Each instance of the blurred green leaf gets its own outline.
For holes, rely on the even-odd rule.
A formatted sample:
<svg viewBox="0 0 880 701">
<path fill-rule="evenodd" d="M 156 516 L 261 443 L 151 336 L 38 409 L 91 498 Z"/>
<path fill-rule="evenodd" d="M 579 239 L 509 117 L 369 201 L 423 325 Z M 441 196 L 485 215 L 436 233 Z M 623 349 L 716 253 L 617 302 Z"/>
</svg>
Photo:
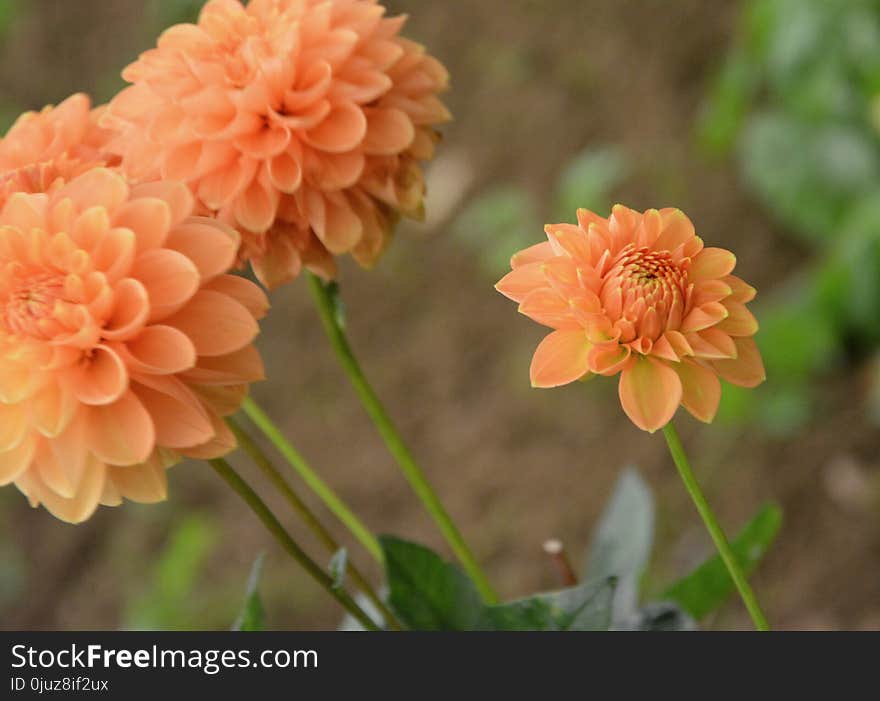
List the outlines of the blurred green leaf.
<svg viewBox="0 0 880 701">
<path fill-rule="evenodd" d="M 334 554 L 330 560 L 329 567 L 330 574 L 333 580 L 333 584 L 334 588 L 339 589 L 343 587 L 347 570 L 348 557 L 346 548 L 341 546 Z"/>
<path fill-rule="evenodd" d="M 697 569 L 668 588 L 661 598 L 675 602 L 696 620 L 701 619 L 721 606 L 734 591 L 735 586 L 720 557 L 716 555 L 700 565 Z M 782 512 L 778 506 L 771 504 L 763 507 L 759 512 L 745 527 L 731 544 L 733 550 L 746 575 L 750 575 L 769 548 L 777 534 L 782 522 Z"/>
<path fill-rule="evenodd" d="M 490 190 L 472 201 L 452 224 L 452 233 L 456 240 L 476 254 L 478 262 L 489 278 L 499 279 L 509 268 L 509 259 L 517 251 L 540 241 L 543 236 L 541 224 L 535 212 L 529 193 L 515 186 L 501 186 Z"/>
<path fill-rule="evenodd" d="M 577 586 L 554 592 L 538 594 L 527 598 L 487 608 L 487 613 L 491 628 L 495 630 L 520 631 L 593 631 L 608 630 L 612 620 L 613 600 L 616 580 L 612 577 L 583 583 Z"/>
<path fill-rule="evenodd" d="M 611 190 L 620 184 L 628 170 L 625 158 L 619 149 L 607 148 L 585 150 L 573 159 L 563 170 L 558 183 L 554 211 L 554 221 L 572 221 L 577 209 L 584 208 L 599 212 L 608 212 L 612 204 L 610 197 Z"/>
<path fill-rule="evenodd" d="M 259 591 L 259 585 L 264 564 L 265 554 L 261 553 L 254 561 L 248 580 L 244 602 L 241 610 L 232 628 L 235 631 L 260 631 L 265 630 L 265 614 Z"/>
<path fill-rule="evenodd" d="M 171 629 L 183 627 L 191 618 L 187 612 L 191 609 L 190 602 L 198 578 L 217 543 L 216 529 L 212 521 L 204 515 L 192 514 L 185 518 L 171 533 L 167 544 L 157 558 L 150 588 L 131 605 L 128 615 L 129 627 L 142 630 Z"/>
<path fill-rule="evenodd" d="M 164 29 L 174 24 L 195 22 L 201 9 L 204 4 L 204 0 L 150 0 L 146 14 L 150 19 L 155 31 L 160 32 Z"/>
<path fill-rule="evenodd" d="M 628 467 L 623 470 L 601 517 L 591 543 L 583 579 L 602 580 L 614 577 L 617 581 L 614 605 L 616 619 L 628 616 L 637 608 L 638 600 L 639 581 L 649 562 L 653 541 L 655 508 L 651 491 L 634 467 Z"/>
<path fill-rule="evenodd" d="M 645 605 L 623 626 L 615 627 L 619 630 L 642 631 L 660 631 L 664 632 L 677 631 L 692 631 L 698 628 L 695 620 L 677 605 L 671 602 L 654 602 Z"/>
<path fill-rule="evenodd" d="M 713 84 L 698 123 L 698 141 L 704 152 L 714 156 L 726 154 L 731 148 L 742 126 L 746 114 L 758 86 L 758 70 L 753 60 L 741 49 L 734 49 L 732 53 L 723 66 Z"/>
<path fill-rule="evenodd" d="M 455 566 L 446 562 L 426 547 L 390 536 L 380 536 L 380 543 L 383 549 L 387 582 L 390 589 L 389 604 L 407 626 L 416 630 L 439 630 L 456 631 L 477 630 L 486 626 L 485 610 L 479 594 L 471 580 Z"/>
</svg>

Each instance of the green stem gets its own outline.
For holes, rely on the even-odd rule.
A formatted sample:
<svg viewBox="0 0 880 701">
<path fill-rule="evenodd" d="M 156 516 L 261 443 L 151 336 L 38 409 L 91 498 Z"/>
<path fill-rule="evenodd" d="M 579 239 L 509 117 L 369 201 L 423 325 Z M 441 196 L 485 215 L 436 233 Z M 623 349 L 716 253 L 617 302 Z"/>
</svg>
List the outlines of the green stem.
<svg viewBox="0 0 880 701">
<path fill-rule="evenodd" d="M 284 549 L 333 597 L 368 630 L 379 631 L 378 627 L 372 620 L 344 589 L 335 586 L 333 579 L 300 548 L 263 501 L 224 459 L 213 459 L 208 461 L 217 474 L 242 498 Z"/>
<path fill-rule="evenodd" d="M 247 397 L 242 404 L 243 411 L 277 449 L 290 465 L 333 513 L 339 518 L 374 558 L 377 562 L 382 563 L 383 559 L 381 548 L 378 541 L 372 533 L 331 488 L 318 475 L 285 437 L 274 423 L 252 398 Z"/>
<path fill-rule="evenodd" d="M 341 545 L 326 528 L 257 444 L 232 418 L 227 418 L 226 421 L 241 447 L 269 479 L 331 555 L 340 550 Z M 402 630 L 402 626 L 394 614 L 376 593 L 365 577 L 349 558 L 346 571 L 354 584 L 358 587 L 377 609 L 391 628 L 395 630 Z"/>
<path fill-rule="evenodd" d="M 353 352 L 337 317 L 335 305 L 325 284 L 316 276 L 308 273 L 309 284 L 325 330 L 338 359 L 366 410 L 379 432 L 390 452 L 397 462 L 411 486 L 437 524 L 452 549 L 472 579 L 487 603 L 497 603 L 497 597 L 460 533 L 401 437 L 381 402 L 366 378 Z"/>
<path fill-rule="evenodd" d="M 770 631 L 770 626 L 750 585 L 718 521 L 710 507 L 696 479 L 678 434 L 672 422 L 669 422 L 663 430 L 670 453 L 687 490 L 693 501 L 746 607 L 757 630 L 762 631 Z"/>
</svg>

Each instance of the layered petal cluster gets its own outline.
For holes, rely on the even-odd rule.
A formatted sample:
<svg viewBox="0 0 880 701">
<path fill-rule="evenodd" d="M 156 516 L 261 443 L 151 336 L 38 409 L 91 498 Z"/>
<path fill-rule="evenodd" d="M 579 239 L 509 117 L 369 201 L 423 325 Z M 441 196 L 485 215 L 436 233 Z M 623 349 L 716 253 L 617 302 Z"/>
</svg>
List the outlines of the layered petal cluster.
<svg viewBox="0 0 880 701">
<path fill-rule="evenodd" d="M 447 87 L 448 72 L 419 45 L 398 36 L 406 18 L 385 18 L 385 9 L 374 0 L 253 0 L 245 7 L 237 0 L 208 0 L 196 24 L 176 25 L 162 34 L 157 45 L 124 70 L 123 77 L 131 83 L 111 103 L 101 123 L 120 132 L 113 148 L 122 155 L 125 172 L 136 180 L 164 177 L 187 182 L 205 208 L 244 233 L 240 258 L 251 261 L 260 279 L 271 288 L 296 276 L 303 265 L 327 277 L 334 275 L 336 255 L 350 253 L 364 266 L 379 257 L 399 216 L 421 217 L 424 186 L 420 162 L 431 158 L 437 137 L 434 127 L 451 116 L 436 95 Z"/>
<path fill-rule="evenodd" d="M 85 94 L 75 94 L 55 107 L 49 106 L 38 112 L 27 112 L 19 117 L 4 137 L 0 138 L 0 208 L 13 192 L 48 192 L 53 188 L 93 167 L 117 165 L 120 158 L 109 153 L 106 147 L 113 134 L 97 125 L 105 107 L 92 109 L 90 100 Z"/>
<path fill-rule="evenodd" d="M 501 293 L 519 303 L 519 311 L 553 330 L 538 346 L 531 364 L 531 382 L 536 387 L 554 387 L 594 375 L 620 375 L 619 394 L 624 411 L 638 427 L 653 432 L 670 421 L 680 404 L 698 419 L 710 423 L 717 410 L 721 391 L 719 377 L 739 386 L 754 387 L 766 378 L 761 358 L 753 337 L 759 325 L 745 305 L 757 294 L 753 288 L 732 274 L 737 260 L 729 250 L 705 247 L 688 218 L 678 209 L 647 210 L 643 214 L 617 204 L 607 219 L 585 210 L 577 211 L 578 225 L 560 224 L 545 226 L 548 241 L 521 251 L 511 259 L 512 270 L 496 286 Z"/>
<path fill-rule="evenodd" d="M 236 257 L 238 234 L 215 219 L 191 216 L 195 199 L 182 183 L 160 182 L 130 187 L 121 175 L 104 168 L 93 168 L 45 194 L 13 193 L 0 210 L 0 485 L 14 482 L 34 506 L 42 504 L 59 518 L 76 523 L 89 517 L 99 504 L 117 505 L 125 498 L 141 502 L 161 501 L 166 495 L 165 469 L 180 456 L 216 457 L 234 448 L 234 440 L 220 417 L 237 409 L 251 381 L 263 378 L 262 362 L 252 343 L 268 303 L 257 285 L 226 272 Z"/>
</svg>

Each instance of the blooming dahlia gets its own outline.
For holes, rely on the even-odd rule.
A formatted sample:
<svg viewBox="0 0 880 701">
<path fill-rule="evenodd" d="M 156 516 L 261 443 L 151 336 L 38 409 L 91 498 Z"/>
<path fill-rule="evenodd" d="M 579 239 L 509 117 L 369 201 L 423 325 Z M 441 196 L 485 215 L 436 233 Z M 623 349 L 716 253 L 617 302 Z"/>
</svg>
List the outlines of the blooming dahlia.
<svg viewBox="0 0 880 701">
<path fill-rule="evenodd" d="M 237 0 L 209 0 L 196 23 L 173 26 L 161 35 L 156 48 L 144 53 L 122 73 L 131 84 L 112 101 L 102 124 L 120 131 L 113 148 L 122 154 L 125 172 L 137 180 L 165 177 L 188 182 L 203 206 L 243 232 L 241 260 L 251 260 L 258 277 L 271 288 L 296 276 L 303 264 L 326 277 L 334 275 L 334 255 L 350 252 L 362 265 L 370 265 L 382 251 L 399 216 L 421 217 L 424 188 L 420 162 L 432 157 L 436 134 L 433 127 L 450 116 L 436 95 L 448 85 L 447 71 L 419 45 L 398 36 L 406 18 L 384 18 L 385 9 L 374 0 L 253 0 L 245 7 Z"/>
<path fill-rule="evenodd" d="M 766 379 L 763 365 L 753 338 L 759 325 L 745 304 L 755 297 L 755 290 L 732 273 L 737 260 L 731 252 L 718 248 L 705 248 L 689 219 L 678 209 L 648 210 L 642 214 L 617 204 L 607 219 L 583 209 L 577 212 L 578 225 L 560 224 L 546 226 L 548 241 L 521 251 L 511 259 L 512 270 L 496 286 L 501 293 L 519 303 L 520 312 L 554 329 L 538 346 L 531 364 L 531 382 L 536 387 L 556 387 L 590 375 L 620 375 L 619 394 L 624 411 L 637 426 L 652 433 L 670 421 L 680 404 L 701 421 L 713 420 L 720 398 L 720 377 L 739 386 L 754 387 Z"/>
<path fill-rule="evenodd" d="M 220 417 L 237 409 L 249 382 L 263 377 L 261 359 L 252 344 L 267 303 L 259 288 L 245 279 L 225 274 L 236 257 L 237 234 L 217 220 L 190 216 L 195 203 L 188 189 L 181 183 L 159 182 L 129 188 L 121 175 L 96 167 L 45 194 L 14 193 L 0 210 L 0 485 L 14 482 L 34 506 L 42 504 L 59 518 L 75 523 L 90 517 L 98 504 L 117 505 L 125 498 L 142 502 L 160 501 L 166 494 L 165 468 L 180 456 L 215 457 L 230 450 L 235 442 Z"/>
<path fill-rule="evenodd" d="M 48 106 L 39 112 L 27 112 L 19 117 L 4 137 L 0 138 L 0 207 L 13 192 L 48 192 L 53 186 L 78 175 L 93 167 L 116 164 L 119 160 L 105 150 L 112 133 L 99 127 L 98 122 L 104 107 L 92 109 L 89 98 L 83 94 L 75 94 L 55 107 Z"/>
</svg>

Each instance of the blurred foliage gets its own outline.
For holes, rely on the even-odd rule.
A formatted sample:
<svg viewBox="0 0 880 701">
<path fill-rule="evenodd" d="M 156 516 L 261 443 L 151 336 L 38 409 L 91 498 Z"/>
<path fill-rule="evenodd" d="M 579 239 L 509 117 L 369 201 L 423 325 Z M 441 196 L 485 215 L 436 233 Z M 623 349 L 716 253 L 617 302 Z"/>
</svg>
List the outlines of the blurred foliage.
<svg viewBox="0 0 880 701">
<path fill-rule="evenodd" d="M 152 579 L 148 589 L 131 603 L 126 618 L 128 628 L 139 630 L 184 629 L 198 626 L 204 623 L 192 601 L 209 558 L 219 544 L 219 527 L 209 517 L 199 514 L 191 514 L 181 521 L 171 533 L 167 543 L 155 559 Z"/>
<path fill-rule="evenodd" d="M 149 0 L 145 15 L 152 29 L 157 27 L 159 32 L 175 24 L 195 22 L 205 0 Z"/>
<path fill-rule="evenodd" d="M 265 630 L 265 613 L 259 591 L 265 556 L 262 552 L 256 559 L 253 565 L 249 576 L 243 605 L 238 617 L 232 627 L 232 631 L 258 631 Z"/>
<path fill-rule="evenodd" d="M 654 535 L 654 502 L 651 490 L 634 468 L 625 468 L 600 519 L 587 556 L 587 566 L 581 581 L 573 586 L 496 605 L 484 605 L 475 586 L 456 565 L 445 561 L 426 547 L 389 536 L 381 537 L 390 605 L 408 627 L 419 630 L 686 630 L 697 628 L 695 623 L 721 607 L 734 591 L 734 585 L 719 557 L 711 557 L 683 578 L 666 588 L 659 601 L 640 603 L 642 580 L 649 565 Z M 781 525 L 781 510 L 773 504 L 763 507 L 735 539 L 732 546 L 746 573 L 751 573 L 769 549 Z M 359 627 L 348 617 L 342 627 L 350 631 Z"/>
<path fill-rule="evenodd" d="M 698 139 L 705 152 L 716 156 L 736 152 L 747 185 L 788 230 L 814 252 L 814 261 L 804 278 L 792 282 L 761 310 L 762 330 L 758 337 L 771 383 L 747 397 L 741 392 L 726 393 L 722 414 L 735 419 L 753 415 L 773 431 L 791 432 L 810 416 L 811 381 L 843 359 L 861 359 L 880 345 L 880 0 L 749 0 L 743 4 L 739 38 L 717 76 L 699 127 Z"/>
<path fill-rule="evenodd" d="M 452 233 L 459 242 L 474 251 L 481 266 L 490 279 L 499 279 L 509 268 L 510 255 L 539 241 L 543 238 L 542 228 L 545 221 L 574 221 L 576 210 L 581 207 L 597 211 L 609 211 L 611 204 L 610 193 L 623 179 L 627 172 L 626 158 L 615 148 L 600 148 L 584 150 L 564 167 L 553 189 L 552 211 L 544 213 L 539 206 L 537 197 L 522 187 L 514 184 L 502 184 L 491 189 L 472 200 L 452 224 Z"/>
</svg>

